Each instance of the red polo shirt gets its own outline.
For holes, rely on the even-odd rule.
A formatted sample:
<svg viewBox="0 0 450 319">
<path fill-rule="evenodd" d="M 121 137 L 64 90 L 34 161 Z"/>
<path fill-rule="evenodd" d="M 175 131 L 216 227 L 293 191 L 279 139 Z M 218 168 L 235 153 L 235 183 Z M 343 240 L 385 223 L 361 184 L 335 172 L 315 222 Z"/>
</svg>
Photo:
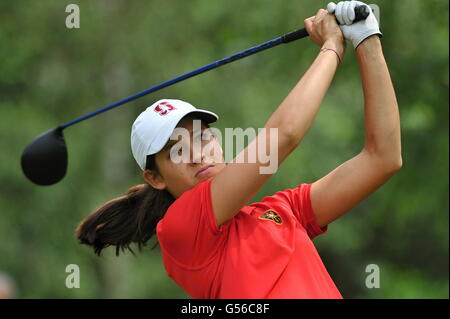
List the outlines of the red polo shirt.
<svg viewBox="0 0 450 319">
<path fill-rule="evenodd" d="M 320 258 L 312 242 L 314 237 L 327 231 L 327 227 L 319 228 L 313 215 L 310 198 L 310 184 L 302 184 L 295 188 L 278 192 L 272 196 L 265 197 L 262 201 L 243 207 L 235 217 L 224 225 L 217 228 L 211 202 L 210 179 L 197 185 L 178 198 L 169 208 L 164 217 L 157 225 L 157 235 L 162 251 L 163 262 L 168 275 L 193 298 L 256 298 L 342 298 Z"/>
</svg>

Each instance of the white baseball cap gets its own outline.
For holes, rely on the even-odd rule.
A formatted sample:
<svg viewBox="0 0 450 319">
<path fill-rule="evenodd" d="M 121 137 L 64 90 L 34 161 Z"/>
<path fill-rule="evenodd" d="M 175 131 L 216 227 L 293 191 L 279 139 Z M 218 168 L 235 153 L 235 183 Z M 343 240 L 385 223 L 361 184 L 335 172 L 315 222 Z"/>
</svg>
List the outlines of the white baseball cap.
<svg viewBox="0 0 450 319">
<path fill-rule="evenodd" d="M 145 170 L 147 156 L 157 153 L 162 149 L 169 139 L 180 120 L 185 116 L 189 114 L 193 114 L 197 115 L 207 123 L 211 123 L 217 121 L 219 117 L 214 113 L 206 110 L 198 109 L 185 101 L 173 99 L 163 99 L 156 102 L 150 106 L 137 117 L 133 124 L 131 132 L 131 146 L 133 155 L 136 161 L 142 170 Z"/>
</svg>

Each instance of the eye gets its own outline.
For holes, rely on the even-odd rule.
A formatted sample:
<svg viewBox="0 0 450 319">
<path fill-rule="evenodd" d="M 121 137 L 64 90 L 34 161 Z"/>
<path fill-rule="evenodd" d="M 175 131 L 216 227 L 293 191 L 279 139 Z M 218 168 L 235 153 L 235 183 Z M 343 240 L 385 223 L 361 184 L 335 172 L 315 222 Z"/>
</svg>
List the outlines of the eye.
<svg viewBox="0 0 450 319">
<path fill-rule="evenodd" d="M 173 158 L 177 156 L 181 156 L 183 153 L 183 147 L 179 146 L 173 146 L 170 151 L 168 155 L 169 159 Z"/>
<path fill-rule="evenodd" d="M 207 140 L 210 140 L 216 138 L 216 136 L 214 132 L 215 131 L 213 131 L 209 129 L 207 129 L 207 131 L 206 129 L 204 133 L 205 135 Z"/>
<path fill-rule="evenodd" d="M 197 135 L 196 139 L 201 141 L 201 140 L 205 141 L 209 141 L 213 138 L 215 137 L 215 136 L 211 130 L 207 129 L 205 129 L 202 133 Z"/>
</svg>

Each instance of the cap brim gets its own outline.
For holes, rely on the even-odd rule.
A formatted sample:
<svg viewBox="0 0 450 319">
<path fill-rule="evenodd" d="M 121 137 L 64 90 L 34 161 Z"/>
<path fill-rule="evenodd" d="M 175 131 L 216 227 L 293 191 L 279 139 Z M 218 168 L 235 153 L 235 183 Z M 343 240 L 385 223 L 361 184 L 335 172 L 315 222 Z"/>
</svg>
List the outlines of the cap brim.
<svg viewBox="0 0 450 319">
<path fill-rule="evenodd" d="M 214 113 L 206 110 L 198 109 L 197 110 L 187 113 L 183 118 L 188 115 L 194 115 L 199 117 L 200 119 L 205 120 L 205 122 L 209 124 L 215 122 L 220 118 Z"/>
</svg>

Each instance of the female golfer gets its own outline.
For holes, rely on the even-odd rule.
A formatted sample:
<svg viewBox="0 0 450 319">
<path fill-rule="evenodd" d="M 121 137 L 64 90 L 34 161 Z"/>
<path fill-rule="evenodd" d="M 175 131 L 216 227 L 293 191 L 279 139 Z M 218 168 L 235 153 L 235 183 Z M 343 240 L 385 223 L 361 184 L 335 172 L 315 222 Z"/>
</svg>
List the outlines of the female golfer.
<svg viewBox="0 0 450 319">
<path fill-rule="evenodd" d="M 215 137 L 206 138 L 208 124 L 218 119 L 214 113 L 198 109 L 188 103 L 178 100 L 160 100 L 141 113 L 133 124 L 131 138 L 133 155 L 143 171 L 144 184 L 132 187 L 126 195 L 109 201 L 95 211 L 78 226 L 77 235 L 81 243 L 91 245 L 99 256 L 103 248 L 114 244 L 117 254 L 136 242 L 141 249 L 155 233 L 161 248 L 164 265 L 168 275 L 193 298 L 343 298 L 330 277 L 312 242 L 313 238 L 327 231 L 327 226 L 355 206 L 387 181 L 402 166 L 399 115 L 395 94 L 383 55 L 378 24 L 372 12 L 365 21 L 352 24 L 354 2 L 342 2 L 337 5 L 334 15 L 323 9 L 304 21 L 311 39 L 321 48 L 311 66 L 265 124 L 266 134 L 259 133 L 240 154 L 249 155 L 252 149 L 269 149 L 272 142 L 276 144 L 279 164 L 300 144 L 311 125 L 336 71 L 344 56 L 346 39 L 353 43 L 360 68 L 364 95 L 366 139 L 360 153 L 315 182 L 280 191 L 255 203 L 248 203 L 268 180 L 272 174 L 261 174 L 262 161 L 224 164 L 222 152 L 206 152 L 221 146 Z M 188 143 L 192 139 L 201 143 L 201 149 L 197 150 Z M 278 133 L 276 140 L 270 138 L 269 128 L 276 128 Z M 175 161 L 186 152 L 190 161 Z M 195 119 L 201 120 L 201 130 L 195 129 Z M 179 132 L 188 132 L 189 138 L 180 138 Z"/>
</svg>

